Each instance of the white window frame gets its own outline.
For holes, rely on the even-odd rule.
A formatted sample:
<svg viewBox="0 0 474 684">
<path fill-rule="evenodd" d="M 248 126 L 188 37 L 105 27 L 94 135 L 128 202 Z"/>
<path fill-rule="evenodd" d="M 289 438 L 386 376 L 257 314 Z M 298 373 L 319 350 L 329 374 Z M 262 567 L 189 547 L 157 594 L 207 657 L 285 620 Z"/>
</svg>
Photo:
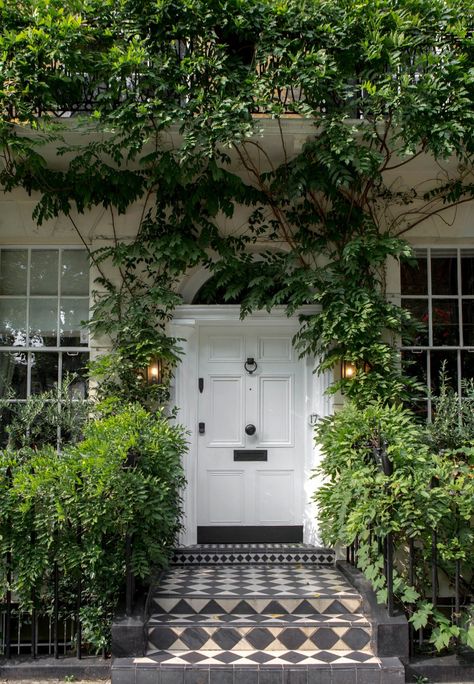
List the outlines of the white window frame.
<svg viewBox="0 0 474 684">
<path fill-rule="evenodd" d="M 400 281 L 400 300 L 423 300 L 427 302 L 428 316 L 428 345 L 404 345 L 400 347 L 401 352 L 422 353 L 434 351 L 438 352 L 443 351 L 451 352 L 455 351 L 457 355 L 457 386 L 454 388 L 461 397 L 462 369 L 461 352 L 474 353 L 474 345 L 464 345 L 463 316 L 463 301 L 474 301 L 474 295 L 462 295 L 462 282 L 461 259 L 462 252 L 471 251 L 474 258 L 474 245 L 430 244 L 413 246 L 415 257 L 426 256 L 427 262 L 427 294 L 403 294 Z M 458 333 L 459 344 L 436 346 L 433 342 L 433 300 L 456 301 L 458 309 Z M 433 252 L 456 252 L 457 268 L 457 295 L 440 295 L 432 293 L 432 278 L 431 257 Z M 426 354 L 426 373 L 428 390 L 431 386 L 431 354 Z M 428 394 L 427 403 L 427 413 L 429 422 L 432 416 L 432 402 L 430 394 Z"/>
<path fill-rule="evenodd" d="M 26 301 L 26 328 L 28 340 L 28 344 L 24 346 L 0 346 L 0 352 L 9 352 L 24 353 L 28 355 L 27 361 L 26 398 L 10 398 L 9 403 L 24 402 L 31 396 L 31 353 L 53 353 L 57 355 L 58 361 L 58 383 L 63 381 L 63 353 L 74 355 L 81 353 L 91 355 L 91 340 L 88 334 L 88 345 L 74 346 L 63 346 L 59 345 L 60 315 L 60 299 L 78 299 L 77 295 L 61 295 L 61 254 L 65 251 L 80 251 L 88 253 L 84 246 L 77 245 L 51 244 L 38 245 L 12 244 L 0 244 L 0 251 L 19 250 L 27 251 L 27 282 L 26 295 L 0 295 L 0 300 L 16 299 L 23 296 Z M 36 299 L 48 299 L 56 300 L 58 304 L 56 346 L 31 346 L 29 338 L 29 319 L 30 301 Z M 58 285 L 57 295 L 30 295 L 31 259 L 31 251 L 52 251 L 59 250 L 59 258 L 57 271 Z M 90 314 L 91 290 L 91 271 L 89 267 L 89 282 L 87 298 L 89 302 L 89 316 Z M 79 297 L 86 300 L 86 295 Z"/>
</svg>

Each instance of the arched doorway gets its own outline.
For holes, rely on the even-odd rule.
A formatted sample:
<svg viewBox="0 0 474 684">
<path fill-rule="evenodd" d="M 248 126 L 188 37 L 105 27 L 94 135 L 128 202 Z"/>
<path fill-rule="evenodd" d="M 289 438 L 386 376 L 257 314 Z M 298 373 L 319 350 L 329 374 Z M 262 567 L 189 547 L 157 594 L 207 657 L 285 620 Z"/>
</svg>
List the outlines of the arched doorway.
<svg viewBox="0 0 474 684">
<path fill-rule="evenodd" d="M 298 328 L 298 316 L 287 318 L 284 307 L 277 307 L 270 312 L 257 312 L 241 320 L 239 303 L 218 303 L 222 295 L 202 273 L 195 272 L 185 284 L 187 301 L 194 302 L 177 308 L 171 332 L 183 340 L 183 361 L 177 369 L 175 401 L 180 410 L 179 419 L 190 429 L 190 448 L 185 464 L 188 486 L 185 494 L 186 530 L 182 543 L 205 543 L 318 542 L 314 506 L 311 502 L 311 492 L 315 487 L 309 476 L 317 460 L 311 425 L 311 415 L 326 415 L 330 408 L 324 393 L 327 378 L 313 375 L 314 363 L 309 359 L 299 359 L 292 345 L 292 338 Z"/>
</svg>

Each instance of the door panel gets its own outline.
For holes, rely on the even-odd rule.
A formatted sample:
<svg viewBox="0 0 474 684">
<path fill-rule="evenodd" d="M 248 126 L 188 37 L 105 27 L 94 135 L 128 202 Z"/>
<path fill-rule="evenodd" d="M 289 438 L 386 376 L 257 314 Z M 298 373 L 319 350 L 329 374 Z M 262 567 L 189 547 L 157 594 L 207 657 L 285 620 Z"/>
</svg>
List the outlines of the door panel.
<svg viewBox="0 0 474 684">
<path fill-rule="evenodd" d="M 224 523 L 233 524 L 243 524 L 244 516 L 244 479 L 245 475 L 243 471 L 211 471 L 207 472 L 207 482 L 208 486 L 207 497 L 209 522 L 212 524 L 220 524 Z M 228 496 L 228 491 L 232 491 L 232 497 Z"/>
<path fill-rule="evenodd" d="M 263 446 L 272 446 L 276 447 L 291 446 L 293 442 L 292 435 L 292 423 L 293 385 L 291 376 L 285 377 L 260 377 L 259 382 L 260 436 L 259 443 Z"/>
<path fill-rule="evenodd" d="M 209 436 L 208 447 L 233 446 L 243 446 L 242 435 L 243 409 L 243 378 L 239 376 L 210 376 L 208 384 L 208 391 L 210 395 L 210 414 L 206 424 Z"/>
<path fill-rule="evenodd" d="M 244 340 L 242 336 L 233 337 L 225 336 L 223 337 L 213 336 L 209 338 L 208 350 L 209 348 L 209 361 L 224 362 L 243 361 L 243 354 Z"/>
<path fill-rule="evenodd" d="M 259 347 L 258 360 L 263 360 L 277 362 L 286 362 L 292 360 L 293 351 L 290 338 L 286 337 L 259 337 Z"/>
<path fill-rule="evenodd" d="M 294 474 L 292 470 L 268 471 L 258 470 L 256 474 L 256 498 L 257 524 L 269 524 L 274 525 L 291 524 L 294 518 L 293 502 Z"/>
<path fill-rule="evenodd" d="M 197 492 L 198 526 L 301 526 L 304 501 L 303 478 L 303 442 L 305 438 L 303 365 L 291 347 L 294 331 L 282 326 L 247 326 L 242 322 L 200 328 L 199 375 L 204 381 L 203 392 L 199 394 L 198 422 L 205 422 L 205 432 L 198 437 L 198 488 Z M 254 450 L 267 449 L 268 461 L 234 461 L 234 449 Z M 245 372 L 244 363 L 249 356 L 258 362 L 254 373 Z M 255 435 L 246 434 L 245 427 L 250 424 L 256 427 Z"/>
</svg>

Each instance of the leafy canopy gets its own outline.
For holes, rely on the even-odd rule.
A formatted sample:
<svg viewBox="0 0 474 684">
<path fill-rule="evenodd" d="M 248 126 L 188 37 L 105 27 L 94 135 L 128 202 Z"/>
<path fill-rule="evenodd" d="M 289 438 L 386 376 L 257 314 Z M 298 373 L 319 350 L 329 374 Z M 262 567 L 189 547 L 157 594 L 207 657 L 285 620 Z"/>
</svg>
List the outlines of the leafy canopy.
<svg viewBox="0 0 474 684">
<path fill-rule="evenodd" d="M 0 181 L 7 191 L 20 187 L 39 196 L 34 218 L 40 223 L 64 215 L 86 243 L 93 209 L 101 206 L 109 215 L 110 243 L 93 257 L 102 275 L 92 330 L 112 334 L 122 357 L 135 365 L 134 340 L 145 340 L 140 354 L 162 353 L 171 365 L 176 362 L 176 341 L 168 338 L 165 325 L 180 299 L 175 290 L 186 270 L 201 264 L 213 272 L 229 298 L 243 297 L 242 313 L 283 304 L 291 314 L 304 303 L 320 303 L 324 311 L 304 321 L 298 338 L 299 350 L 320 355 L 326 368 L 342 357 L 356 362 L 360 371 L 345 391 L 362 401 L 376 394 L 391 398 L 404 395 L 407 381 L 399 373 L 393 340 L 407 328 L 407 316 L 383 297 L 386 257 L 409 258 L 409 250 L 401 237 L 418 225 L 473 197 L 472 157 L 474 149 L 473 0 L 180 0 L 100 0 L 4 0 L 0 5 L 1 110 L 0 137 L 3 159 Z M 116 218 L 134 206 L 142 207 L 126 241 L 116 231 Z M 120 271 L 119 285 L 107 278 L 106 262 L 112 262 Z M 257 252 L 261 261 L 257 274 L 250 266 Z"/>
</svg>

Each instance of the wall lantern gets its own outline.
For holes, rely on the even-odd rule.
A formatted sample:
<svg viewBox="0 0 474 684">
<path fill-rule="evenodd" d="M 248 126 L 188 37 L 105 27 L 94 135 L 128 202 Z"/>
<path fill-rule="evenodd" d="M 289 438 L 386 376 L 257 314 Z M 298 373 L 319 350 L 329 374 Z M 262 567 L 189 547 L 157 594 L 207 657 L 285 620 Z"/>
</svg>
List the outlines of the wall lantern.
<svg viewBox="0 0 474 684">
<path fill-rule="evenodd" d="M 351 361 L 344 359 L 341 362 L 341 378 L 348 380 L 353 379 L 357 373 L 357 368 L 355 364 Z"/>
<path fill-rule="evenodd" d="M 147 384 L 152 385 L 157 385 L 162 384 L 163 380 L 163 360 L 157 357 L 153 357 L 150 362 L 145 372 L 145 380 Z"/>
<path fill-rule="evenodd" d="M 341 378 L 346 380 L 350 380 L 354 378 L 357 374 L 358 370 L 362 367 L 364 372 L 366 373 L 370 372 L 371 368 L 370 364 L 365 361 L 361 367 L 361 365 L 357 366 L 354 362 L 344 359 L 341 362 Z"/>
</svg>

